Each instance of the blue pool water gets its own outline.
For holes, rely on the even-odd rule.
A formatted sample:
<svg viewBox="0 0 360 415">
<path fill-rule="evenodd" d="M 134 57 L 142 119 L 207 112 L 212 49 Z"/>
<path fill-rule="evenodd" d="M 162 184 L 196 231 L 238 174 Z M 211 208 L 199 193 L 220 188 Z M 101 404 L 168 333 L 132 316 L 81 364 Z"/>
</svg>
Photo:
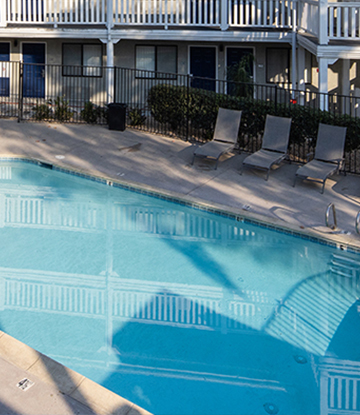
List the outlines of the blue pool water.
<svg viewBox="0 0 360 415">
<path fill-rule="evenodd" d="M 290 415 L 360 414 L 360 317 L 359 286 L 360 256 L 279 232 L 126 190 L 103 185 L 95 182 L 25 163 L 3 162 L 0 167 L 0 329 L 150 411 L 156 414 L 173 415 L 281 414 Z"/>
</svg>

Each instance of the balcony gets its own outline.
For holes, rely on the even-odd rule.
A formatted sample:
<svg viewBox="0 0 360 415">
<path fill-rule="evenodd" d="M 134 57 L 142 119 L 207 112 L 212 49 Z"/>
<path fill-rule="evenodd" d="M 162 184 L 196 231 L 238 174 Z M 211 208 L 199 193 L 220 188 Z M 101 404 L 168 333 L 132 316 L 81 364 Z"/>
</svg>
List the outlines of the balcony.
<svg viewBox="0 0 360 415">
<path fill-rule="evenodd" d="M 15 25 L 39 27 L 85 27 L 89 29 L 97 27 L 108 28 L 122 28 L 140 26 L 144 28 L 160 28 L 166 29 L 173 27 L 184 29 L 199 29 L 204 28 L 211 29 L 232 30 L 250 29 L 255 30 L 298 30 L 319 40 L 319 44 L 327 44 L 332 40 L 359 40 L 360 6 L 359 2 L 331 2 L 327 0 L 2 0 L 0 6 L 0 26 L 7 27 Z"/>
<path fill-rule="evenodd" d="M 326 0 L 298 0 L 297 21 L 297 29 L 318 39 L 320 44 L 324 45 L 333 40 L 342 40 L 351 41 L 360 39 L 359 29 L 360 15 L 360 2 L 329 2 Z"/>
</svg>

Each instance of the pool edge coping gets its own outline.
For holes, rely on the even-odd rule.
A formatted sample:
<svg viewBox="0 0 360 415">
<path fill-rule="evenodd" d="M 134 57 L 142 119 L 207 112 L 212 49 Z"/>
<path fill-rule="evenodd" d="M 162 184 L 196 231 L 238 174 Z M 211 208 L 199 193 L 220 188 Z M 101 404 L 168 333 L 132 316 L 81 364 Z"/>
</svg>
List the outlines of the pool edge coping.
<svg viewBox="0 0 360 415">
<path fill-rule="evenodd" d="M 29 346 L 6 333 L 0 330 L 0 357 L 10 364 L 25 372 L 28 379 L 35 378 L 54 388 L 62 394 L 67 396 L 87 407 L 96 414 L 133 415 L 151 415 L 150 412 L 115 393 L 51 358 L 37 351 Z"/>
<path fill-rule="evenodd" d="M 117 188 L 127 189 L 142 194 L 154 197 L 218 215 L 265 228 L 322 244 L 331 246 L 342 250 L 360 253 L 360 240 L 354 236 L 350 236 L 346 234 L 330 232 L 325 234 L 321 231 L 312 228 L 295 225 L 278 218 L 271 218 L 268 216 L 248 211 L 240 208 L 236 208 L 214 202 L 211 202 L 188 195 L 128 180 L 119 180 L 105 174 L 100 174 L 87 170 L 83 170 L 58 164 L 45 160 L 28 156 L 15 156 L 17 155 L 3 156 L 0 155 L 0 161 L 21 161 L 51 169 L 71 175 Z"/>
</svg>

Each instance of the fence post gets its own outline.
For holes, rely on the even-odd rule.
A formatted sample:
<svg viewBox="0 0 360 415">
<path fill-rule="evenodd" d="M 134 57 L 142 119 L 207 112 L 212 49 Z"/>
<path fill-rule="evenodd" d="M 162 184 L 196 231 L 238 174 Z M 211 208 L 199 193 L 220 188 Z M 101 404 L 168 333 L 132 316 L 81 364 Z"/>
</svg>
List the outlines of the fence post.
<svg viewBox="0 0 360 415">
<path fill-rule="evenodd" d="M 18 122 L 20 122 L 22 120 L 23 116 L 23 81 L 24 69 L 23 65 L 25 65 L 21 62 L 19 62 L 19 88 L 18 95 L 19 99 L 18 104 Z"/>
<path fill-rule="evenodd" d="M 189 140 L 189 115 L 190 97 L 190 86 L 191 74 L 188 74 L 187 77 L 187 100 L 186 119 L 186 140 Z"/>
<path fill-rule="evenodd" d="M 117 88 L 117 69 L 115 65 L 114 67 L 110 69 L 113 70 L 113 78 L 114 82 L 113 91 L 114 102 L 120 102 L 118 101 L 117 100 L 117 94 L 116 96 Z"/>
</svg>

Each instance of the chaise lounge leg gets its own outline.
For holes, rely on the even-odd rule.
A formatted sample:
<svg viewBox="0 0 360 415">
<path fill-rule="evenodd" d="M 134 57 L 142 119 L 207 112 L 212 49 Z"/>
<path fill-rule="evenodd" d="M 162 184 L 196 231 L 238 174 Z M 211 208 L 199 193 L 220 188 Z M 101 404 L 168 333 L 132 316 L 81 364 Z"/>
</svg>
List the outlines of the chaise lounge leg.
<svg viewBox="0 0 360 415">
<path fill-rule="evenodd" d="M 194 161 L 196 156 L 194 153 L 193 158 L 191 164 L 192 166 L 194 163 Z"/>
<path fill-rule="evenodd" d="M 324 193 L 325 181 L 327 180 L 324 180 L 321 191 L 321 195 L 322 194 Z"/>
</svg>

